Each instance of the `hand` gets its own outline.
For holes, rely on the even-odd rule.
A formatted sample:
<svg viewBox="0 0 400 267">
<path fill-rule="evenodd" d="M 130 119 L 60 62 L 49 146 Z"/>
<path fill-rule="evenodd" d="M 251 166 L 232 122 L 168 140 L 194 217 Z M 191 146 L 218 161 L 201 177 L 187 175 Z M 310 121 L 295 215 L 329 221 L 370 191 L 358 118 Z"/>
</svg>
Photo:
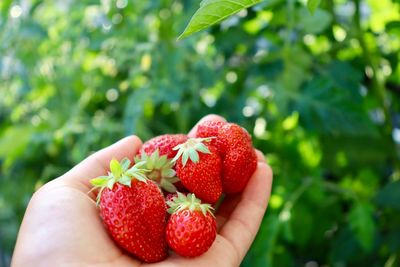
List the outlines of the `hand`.
<svg viewBox="0 0 400 267">
<path fill-rule="evenodd" d="M 183 258 L 175 254 L 170 255 L 167 259 L 159 263 L 151 264 L 143 264 L 120 249 L 113 241 L 102 224 L 95 202 L 95 193 L 89 193 L 91 188 L 90 179 L 105 174 L 108 169 L 109 162 L 113 157 L 119 160 L 125 157 L 132 159 L 142 144 L 139 138 L 135 136 L 129 136 L 112 145 L 93 154 L 62 176 L 46 184 L 35 193 L 29 203 L 19 233 L 12 261 L 12 266 L 137 266 L 143 265 L 160 266 L 239 266 L 256 235 L 268 203 L 272 180 L 272 173 L 261 152 L 257 151 L 258 159 L 258 167 L 248 184 L 244 192 L 240 195 L 230 196 L 226 198 L 216 214 L 218 225 L 218 234 L 215 241 L 209 251 L 197 258 Z M 214 115 L 209 115 L 201 120 L 224 120 Z M 197 126 L 188 134 L 193 136 Z"/>
</svg>

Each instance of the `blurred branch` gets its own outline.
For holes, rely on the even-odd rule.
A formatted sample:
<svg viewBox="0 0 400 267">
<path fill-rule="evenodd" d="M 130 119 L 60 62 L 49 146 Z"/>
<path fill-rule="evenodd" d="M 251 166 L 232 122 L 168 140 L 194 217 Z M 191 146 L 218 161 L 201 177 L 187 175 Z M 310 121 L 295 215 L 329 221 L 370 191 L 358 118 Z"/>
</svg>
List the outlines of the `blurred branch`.
<svg viewBox="0 0 400 267">
<path fill-rule="evenodd" d="M 311 185 L 314 182 L 312 177 L 309 177 L 304 180 L 303 184 L 294 191 L 288 199 L 280 213 L 280 217 L 291 210 L 298 200 L 302 195 Z"/>
<path fill-rule="evenodd" d="M 390 138 L 390 142 L 394 145 L 392 147 L 394 148 L 390 154 L 390 157 L 393 163 L 394 170 L 400 170 L 400 165 L 396 151 L 396 145 L 392 137 L 391 139 L 393 128 L 393 124 L 391 115 L 390 111 L 389 102 L 387 98 L 385 86 L 385 82 L 379 70 L 379 62 L 376 62 L 373 57 L 375 51 L 371 51 L 368 47 L 366 41 L 364 37 L 364 32 L 361 25 L 361 17 L 360 13 L 361 5 L 361 0 L 353 0 L 355 5 L 354 21 L 356 28 L 356 34 L 362 49 L 362 53 L 365 66 L 369 66 L 372 70 L 372 85 L 371 87 L 372 91 L 376 96 L 383 110 L 385 117 L 384 134 Z"/>
<path fill-rule="evenodd" d="M 287 25 L 286 30 L 287 30 L 284 42 L 284 47 L 285 51 L 291 50 L 290 49 L 293 31 L 295 24 L 295 1 L 293 0 L 288 0 L 287 3 Z"/>
<path fill-rule="evenodd" d="M 391 123 L 391 116 L 389 110 L 389 103 L 388 103 L 383 79 L 379 77 L 379 67 L 373 59 L 372 55 L 374 51 L 369 50 L 364 37 L 364 32 L 361 25 L 361 17 L 360 13 L 361 5 L 361 0 L 353 0 L 355 5 L 354 21 L 356 28 L 356 34 L 362 49 L 363 59 L 365 61 L 365 65 L 371 67 L 373 73 L 372 78 L 372 88 L 373 92 L 377 97 L 383 109 L 385 115 L 386 121 L 387 131 L 391 132 L 392 128 Z"/>
<path fill-rule="evenodd" d="M 330 39 L 333 40 L 335 40 L 333 27 L 336 23 L 337 25 L 337 19 L 334 10 L 334 4 L 333 0 L 327 0 L 326 3 L 327 10 L 328 10 L 331 15 L 332 19 L 332 22 L 331 22 L 328 34 Z M 330 50 L 333 58 L 336 58 L 337 52 L 340 50 L 338 49 L 332 49 Z"/>
<path fill-rule="evenodd" d="M 323 187 L 328 190 L 339 194 L 345 195 L 353 199 L 357 199 L 358 197 L 355 192 L 348 189 L 343 188 L 332 182 L 327 181 L 323 181 L 322 184 Z"/>
</svg>

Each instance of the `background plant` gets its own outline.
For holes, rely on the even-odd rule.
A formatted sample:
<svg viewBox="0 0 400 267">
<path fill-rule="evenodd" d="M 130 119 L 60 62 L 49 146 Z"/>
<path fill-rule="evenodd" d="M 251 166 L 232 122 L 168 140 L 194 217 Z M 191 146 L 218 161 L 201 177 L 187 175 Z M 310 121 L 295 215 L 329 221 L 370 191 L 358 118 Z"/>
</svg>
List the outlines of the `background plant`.
<svg viewBox="0 0 400 267">
<path fill-rule="evenodd" d="M 165 132 L 186 132 L 202 116 L 209 113 L 217 113 L 246 127 L 253 136 L 255 145 L 266 154 L 275 172 L 274 185 L 269 208 L 257 237 L 242 266 L 395 266 L 400 264 L 400 171 L 399 167 L 400 119 L 399 115 L 400 77 L 399 57 L 400 39 L 400 6 L 398 0 L 328 0 L 322 1 L 268 0 L 243 10 L 210 28 L 178 41 L 180 35 L 199 6 L 199 1 L 129 1 L 125 0 L 77 1 L 2 0 L 0 7 L 0 265 L 8 265 L 24 210 L 34 190 L 46 182 L 60 175 L 92 152 L 112 143 L 125 135 L 134 133 L 145 139 Z M 205 0 L 202 5 L 227 1 Z M 220 8 L 210 8 L 208 12 L 222 12 Z"/>
</svg>

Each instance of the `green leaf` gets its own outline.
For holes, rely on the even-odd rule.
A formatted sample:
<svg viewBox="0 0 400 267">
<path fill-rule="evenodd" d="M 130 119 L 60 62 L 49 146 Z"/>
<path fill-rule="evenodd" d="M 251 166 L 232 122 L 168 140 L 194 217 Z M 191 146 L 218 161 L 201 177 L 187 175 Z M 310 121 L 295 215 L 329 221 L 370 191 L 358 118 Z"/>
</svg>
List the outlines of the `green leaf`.
<svg viewBox="0 0 400 267">
<path fill-rule="evenodd" d="M 316 77 L 306 85 L 300 94 L 295 94 L 293 98 L 295 101 L 295 110 L 299 111 L 301 123 L 308 129 L 315 129 L 323 133 L 328 133 L 332 135 L 338 135 L 342 134 L 351 135 L 366 135 L 375 136 L 377 133 L 377 129 L 370 119 L 363 106 L 362 98 L 356 88 L 349 89 L 342 88 L 335 84 L 334 80 L 328 77 Z"/>
<path fill-rule="evenodd" d="M 4 158 L 6 163 L 8 160 L 8 165 L 11 165 L 25 150 L 29 142 L 32 137 L 34 129 L 32 126 L 24 125 L 14 125 L 16 126 L 6 128 L 6 129 L 0 137 L 0 160 Z"/>
<path fill-rule="evenodd" d="M 366 251 L 371 251 L 373 246 L 375 231 L 375 223 L 372 216 L 373 208 L 371 204 L 364 202 L 356 202 L 350 211 L 348 218 L 350 227 L 356 237 L 362 248 Z"/>
<path fill-rule="evenodd" d="M 12 3 L 13 3 L 13 0 L 4 0 L 0 2 L 0 9 L 3 17 L 6 17 L 8 13 Z"/>
<path fill-rule="evenodd" d="M 399 210 L 400 210 L 400 181 L 394 181 L 396 182 L 389 183 L 380 190 L 376 196 L 376 201 L 378 205 Z"/>
<path fill-rule="evenodd" d="M 211 153 L 206 145 L 202 144 L 204 143 L 200 143 L 196 145 L 195 149 L 200 152 L 207 154 L 211 154 Z"/>
<path fill-rule="evenodd" d="M 171 177 L 171 178 L 175 176 L 176 174 L 175 170 L 171 169 L 164 169 L 166 170 L 162 170 L 162 176 L 165 177 Z M 177 181 L 180 179 L 176 178 L 178 179 Z"/>
<path fill-rule="evenodd" d="M 262 1 L 260 0 L 203 0 L 200 5 L 200 7 L 195 13 L 184 31 L 177 39 L 181 39 L 190 35 L 196 32 L 200 31 L 217 23 L 238 12 L 243 9 L 250 7 Z"/>
<path fill-rule="evenodd" d="M 160 186 L 165 190 L 168 192 L 172 193 L 177 191 L 177 188 L 170 182 L 164 179 L 161 182 Z"/>
<path fill-rule="evenodd" d="M 188 153 L 189 155 L 190 160 L 195 163 L 199 162 L 199 156 L 198 152 L 194 149 L 189 149 Z"/>
<path fill-rule="evenodd" d="M 307 3 L 307 7 L 311 14 L 315 14 L 314 13 L 318 7 L 321 1 L 322 0 L 308 0 Z"/>
<path fill-rule="evenodd" d="M 183 153 L 182 158 L 182 162 L 183 166 L 185 166 L 188 160 L 189 156 L 188 152 L 186 151 L 184 152 Z"/>
<path fill-rule="evenodd" d="M 116 177 L 119 177 L 122 173 L 122 167 L 120 163 L 115 159 L 112 159 L 110 163 L 110 170 L 112 174 Z"/>
<path fill-rule="evenodd" d="M 172 160 L 171 162 L 174 163 L 181 157 L 184 151 L 184 149 L 180 149 L 184 147 L 181 145 L 179 145 L 174 148 L 172 149 L 174 150 L 178 150 L 178 151 L 176 155 Z"/>
<path fill-rule="evenodd" d="M 115 183 L 115 180 L 113 179 L 111 179 L 107 181 L 107 186 L 111 191 Z"/>
<path fill-rule="evenodd" d="M 134 172 L 130 173 L 130 174 L 139 181 L 147 183 L 147 179 L 145 175 L 141 173 L 137 172 Z"/>
<path fill-rule="evenodd" d="M 305 7 L 300 9 L 298 14 L 299 22 L 298 26 L 303 29 L 305 33 L 315 34 L 320 33 L 329 26 L 330 22 L 331 22 L 332 18 L 331 14 L 326 11 L 319 9 L 317 9 L 311 16 L 309 12 Z"/>
<path fill-rule="evenodd" d="M 91 180 L 90 181 L 93 186 L 100 187 L 104 185 L 107 181 L 108 176 L 100 176 L 102 177 L 98 177 Z"/>
<path fill-rule="evenodd" d="M 129 176 L 125 175 L 121 177 L 118 181 L 119 183 L 130 187 L 131 185 L 131 178 Z"/>
<path fill-rule="evenodd" d="M 129 167 L 131 163 L 129 159 L 128 158 L 124 158 L 121 162 L 121 164 L 120 164 L 123 171 L 126 171 Z"/>
</svg>

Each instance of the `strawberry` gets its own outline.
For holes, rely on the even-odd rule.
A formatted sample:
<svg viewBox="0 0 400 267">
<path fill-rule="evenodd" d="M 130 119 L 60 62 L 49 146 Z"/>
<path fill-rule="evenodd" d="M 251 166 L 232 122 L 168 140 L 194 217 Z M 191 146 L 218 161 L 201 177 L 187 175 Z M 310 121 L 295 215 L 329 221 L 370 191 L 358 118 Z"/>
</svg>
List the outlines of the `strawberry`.
<svg viewBox="0 0 400 267">
<path fill-rule="evenodd" d="M 101 176 L 91 180 L 93 186 L 100 189 L 97 198 L 97 202 L 100 209 L 100 215 L 108 231 L 114 240 L 118 245 L 144 262 L 157 262 L 163 260 L 167 255 L 167 247 L 165 238 L 166 216 L 166 206 L 165 201 L 161 192 L 157 185 L 150 181 L 145 176 L 146 170 L 142 169 L 143 163 L 139 163 L 130 168 L 130 160 L 124 159 L 120 162 L 114 159 L 110 163 L 110 171 L 107 176 Z"/>
<path fill-rule="evenodd" d="M 188 141 L 175 147 L 174 150 L 179 150 L 173 160 L 175 162 L 175 168 L 177 175 L 185 188 L 194 193 L 202 200 L 209 203 L 214 203 L 218 200 L 222 193 L 221 176 L 221 160 L 216 148 L 216 147 L 210 144 L 205 144 L 212 140 L 209 138 L 190 138 Z"/>
<path fill-rule="evenodd" d="M 177 190 L 174 184 L 175 183 L 179 182 L 179 178 L 176 177 L 176 173 L 173 167 L 174 163 L 172 163 L 171 159 L 167 159 L 167 155 L 160 156 L 157 148 L 149 157 L 146 153 L 143 153 L 139 156 L 135 156 L 135 163 L 140 163 L 141 161 L 143 165 L 142 167 L 148 171 L 146 174 L 147 178 L 153 181 L 161 188 L 168 192 L 176 192 Z"/>
<path fill-rule="evenodd" d="M 153 138 L 145 142 L 142 147 L 138 154 L 141 155 L 143 151 L 148 155 L 150 155 L 156 151 L 158 148 L 159 154 L 160 156 L 167 155 L 167 158 L 170 159 L 174 158 L 177 152 L 173 150 L 174 147 L 182 143 L 186 142 L 188 138 L 186 135 L 182 134 L 164 134 L 166 135 L 161 135 Z"/>
<path fill-rule="evenodd" d="M 178 182 L 174 183 L 174 187 L 175 186 L 177 190 L 175 191 L 184 192 L 188 192 L 188 191 L 183 185 L 180 180 Z"/>
<path fill-rule="evenodd" d="M 205 121 L 199 124 L 197 127 L 196 137 L 206 138 L 209 137 L 217 137 L 219 129 L 226 124 L 228 123 L 220 121 L 215 121 L 209 120 L 211 121 Z M 217 139 L 215 138 L 211 140 L 211 144 L 216 145 L 217 145 Z"/>
<path fill-rule="evenodd" d="M 248 181 L 256 169 L 257 167 L 257 157 L 254 148 L 253 149 L 251 138 L 247 131 L 238 125 L 233 123 L 229 123 L 220 128 L 218 135 L 218 146 L 220 149 L 223 158 L 222 177 L 222 181 L 223 191 L 226 193 L 237 193 L 243 191 Z"/>
<path fill-rule="evenodd" d="M 199 256 L 204 253 L 210 248 L 216 237 L 216 221 L 212 211 L 212 207 L 208 204 L 201 204 L 200 200 L 196 198 L 194 194 L 189 194 L 186 196 L 178 192 L 178 197 L 176 197 L 171 201 L 167 202 L 170 207 L 168 211 L 172 214 L 168 221 L 166 229 L 166 239 L 169 247 L 175 251 L 178 254 L 185 257 L 194 257 Z"/>
<path fill-rule="evenodd" d="M 251 137 L 247 131 L 238 125 L 233 123 L 228 123 L 208 122 L 206 121 L 198 126 L 196 136 L 201 137 L 215 136 L 216 138 L 215 144 L 217 147 L 222 159 L 222 185 L 224 193 L 237 193 L 243 191 L 248 181 L 254 172 L 257 166 L 257 157 L 252 145 Z"/>
</svg>

